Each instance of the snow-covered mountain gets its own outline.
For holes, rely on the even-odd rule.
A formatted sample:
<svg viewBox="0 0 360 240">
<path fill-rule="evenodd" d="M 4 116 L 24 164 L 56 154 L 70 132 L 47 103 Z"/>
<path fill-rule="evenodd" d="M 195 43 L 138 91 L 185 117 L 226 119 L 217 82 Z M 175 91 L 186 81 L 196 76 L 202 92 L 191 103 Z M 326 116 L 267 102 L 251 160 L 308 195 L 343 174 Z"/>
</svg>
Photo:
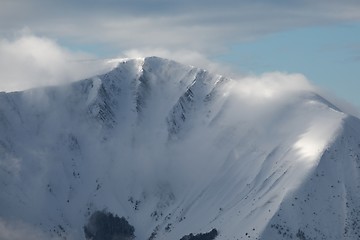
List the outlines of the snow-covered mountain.
<svg viewBox="0 0 360 240">
<path fill-rule="evenodd" d="M 214 229 L 218 231 L 217 239 L 262 239 L 266 240 L 289 239 L 360 239 L 360 120 L 347 114 L 311 89 L 292 87 L 295 83 L 286 83 L 291 87 L 284 87 L 285 81 L 269 81 L 233 80 L 204 70 L 155 57 L 123 60 L 111 71 L 103 75 L 70 84 L 11 93 L 0 93 L 0 239 L 21 239 L 20 235 L 25 234 L 29 240 L 32 233 L 37 238 L 85 239 L 84 228 L 95 211 L 104 211 L 124 218 L 134 227 L 136 239 L 155 239 L 178 240 L 189 234 L 207 233 Z"/>
</svg>

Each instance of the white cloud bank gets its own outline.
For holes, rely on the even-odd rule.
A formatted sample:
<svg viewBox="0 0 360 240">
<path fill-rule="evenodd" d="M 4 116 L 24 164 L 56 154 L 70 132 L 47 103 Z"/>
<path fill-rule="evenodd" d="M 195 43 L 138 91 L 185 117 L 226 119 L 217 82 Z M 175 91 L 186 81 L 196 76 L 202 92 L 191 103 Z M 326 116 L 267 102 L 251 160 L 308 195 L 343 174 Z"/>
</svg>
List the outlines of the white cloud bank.
<svg viewBox="0 0 360 240">
<path fill-rule="evenodd" d="M 12 40 L 6 39 L 0 39 L 0 91 L 13 91 L 24 90 L 30 88 L 48 85 L 60 84 L 92 76 L 105 69 L 104 61 L 91 61 L 92 56 L 84 53 L 72 52 L 58 45 L 55 41 L 48 38 L 40 37 L 28 33 L 24 33 Z"/>
<path fill-rule="evenodd" d="M 224 64 L 218 63 L 220 62 L 211 61 L 208 57 L 201 53 L 196 51 L 192 51 L 184 49 L 172 50 L 172 51 L 162 48 L 147 48 L 143 49 L 131 49 L 123 52 L 124 57 L 133 58 L 155 56 L 173 60 L 186 65 L 191 65 L 200 68 L 205 69 L 212 72 L 225 75 L 229 77 L 233 76 L 235 71 L 228 66 Z M 239 73 L 236 74 L 239 75 Z"/>
</svg>

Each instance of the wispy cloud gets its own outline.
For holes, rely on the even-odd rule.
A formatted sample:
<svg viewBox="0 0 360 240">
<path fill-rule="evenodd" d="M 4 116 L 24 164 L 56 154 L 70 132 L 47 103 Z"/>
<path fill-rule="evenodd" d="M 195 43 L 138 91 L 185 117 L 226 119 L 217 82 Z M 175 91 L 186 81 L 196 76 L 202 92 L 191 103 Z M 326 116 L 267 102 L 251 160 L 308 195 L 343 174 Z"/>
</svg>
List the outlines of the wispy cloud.
<svg viewBox="0 0 360 240">
<path fill-rule="evenodd" d="M 122 54 L 124 57 L 133 58 L 153 56 L 156 56 L 173 60 L 186 65 L 191 65 L 196 67 L 205 69 L 216 73 L 225 75 L 229 77 L 234 75 L 236 71 L 228 66 L 215 61 L 210 60 L 208 56 L 201 53 L 202 52 L 188 50 L 184 49 L 172 50 L 161 48 L 146 48 L 142 49 L 132 49 L 124 51 Z M 240 73 L 236 72 L 237 77 Z"/>
<path fill-rule="evenodd" d="M 109 63 L 108 59 L 104 59 L 85 53 L 72 51 L 63 47 L 54 40 L 46 37 L 41 37 L 33 34 L 27 30 L 18 33 L 15 38 L 4 38 L 0 39 L 0 91 L 18 91 L 40 86 L 55 85 L 66 83 L 94 76 L 112 68 L 117 62 Z M 233 71 L 224 65 L 212 61 L 206 56 L 196 51 L 192 51 L 184 49 L 170 50 L 163 48 L 144 48 L 142 49 L 131 49 L 112 56 L 114 58 L 131 58 L 151 56 L 158 56 L 175 60 L 187 65 L 191 65 L 220 73 L 229 75 Z"/>
<path fill-rule="evenodd" d="M 0 26 L 2 30 L 1 35 L 11 34 L 14 29 L 19 29 L 27 26 L 35 32 L 57 38 L 67 38 L 75 42 L 100 43 L 109 46 L 113 49 L 122 50 L 132 48 L 160 47 L 165 48 L 181 48 L 185 46 L 191 50 L 216 52 L 222 49 L 225 44 L 257 38 L 273 32 L 300 27 L 325 24 L 360 19 L 360 2 L 351 0 L 341 1 L 288 1 L 236 1 L 232 0 L 218 1 L 166 1 L 162 0 L 150 1 L 79 1 L 74 2 L 37 0 L 33 1 L 16 0 L 12 1 L 5 1 L 0 11 Z"/>
<path fill-rule="evenodd" d="M 40 37 L 34 35 L 30 33 L 23 33 L 12 39 L 0 39 L 0 91 L 11 91 L 22 90 L 34 87 L 64 83 L 92 76 L 107 68 L 104 61 L 85 61 L 83 60 L 95 58 L 88 54 L 77 52 L 72 52 L 58 45 L 55 41 L 48 38 Z"/>
</svg>

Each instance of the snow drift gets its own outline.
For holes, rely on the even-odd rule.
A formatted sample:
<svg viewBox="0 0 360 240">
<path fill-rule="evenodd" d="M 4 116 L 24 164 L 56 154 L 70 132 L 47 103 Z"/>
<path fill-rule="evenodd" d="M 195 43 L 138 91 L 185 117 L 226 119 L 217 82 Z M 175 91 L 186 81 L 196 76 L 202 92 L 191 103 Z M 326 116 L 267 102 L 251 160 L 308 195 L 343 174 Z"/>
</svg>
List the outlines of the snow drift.
<svg viewBox="0 0 360 240">
<path fill-rule="evenodd" d="M 0 93 L 0 239 L 17 239 L 13 233 L 17 226 L 27 226 L 23 232 L 31 226 L 37 235 L 47 238 L 85 239 L 84 228 L 93 212 L 104 211 L 125 218 L 134 228 L 135 239 L 179 239 L 188 234 L 206 233 L 217 230 L 217 239 L 358 239 L 360 235 L 360 169 L 360 120 L 345 113 L 316 92 L 302 76 L 276 73 L 236 80 L 213 74 L 204 70 L 155 57 L 123 60 L 111 72 L 70 84 L 11 93 Z"/>
</svg>

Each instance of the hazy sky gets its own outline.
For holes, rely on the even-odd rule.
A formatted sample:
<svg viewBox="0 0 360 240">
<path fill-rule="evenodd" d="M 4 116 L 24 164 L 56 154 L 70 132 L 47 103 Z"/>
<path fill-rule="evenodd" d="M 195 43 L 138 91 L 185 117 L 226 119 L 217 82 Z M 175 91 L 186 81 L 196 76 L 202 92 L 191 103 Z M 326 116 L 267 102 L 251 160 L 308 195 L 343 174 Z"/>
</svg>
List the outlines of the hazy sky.
<svg viewBox="0 0 360 240">
<path fill-rule="evenodd" d="M 279 71 L 291 73 L 302 73 L 313 83 L 331 91 L 356 105 L 360 106 L 360 22 L 360 1 L 356 0 L 286 0 L 261 1 L 253 0 L 203 0 L 199 1 L 179 0 L 81 0 L 74 1 L 55 0 L 0 0 L 0 90 L 14 90 L 39 84 L 56 82 L 66 72 L 65 78 L 70 80 L 90 74 L 87 69 L 97 70 L 95 66 L 102 59 L 127 56 L 146 55 L 158 55 L 205 67 L 210 66 L 224 70 L 226 65 L 239 74 Z"/>
</svg>

